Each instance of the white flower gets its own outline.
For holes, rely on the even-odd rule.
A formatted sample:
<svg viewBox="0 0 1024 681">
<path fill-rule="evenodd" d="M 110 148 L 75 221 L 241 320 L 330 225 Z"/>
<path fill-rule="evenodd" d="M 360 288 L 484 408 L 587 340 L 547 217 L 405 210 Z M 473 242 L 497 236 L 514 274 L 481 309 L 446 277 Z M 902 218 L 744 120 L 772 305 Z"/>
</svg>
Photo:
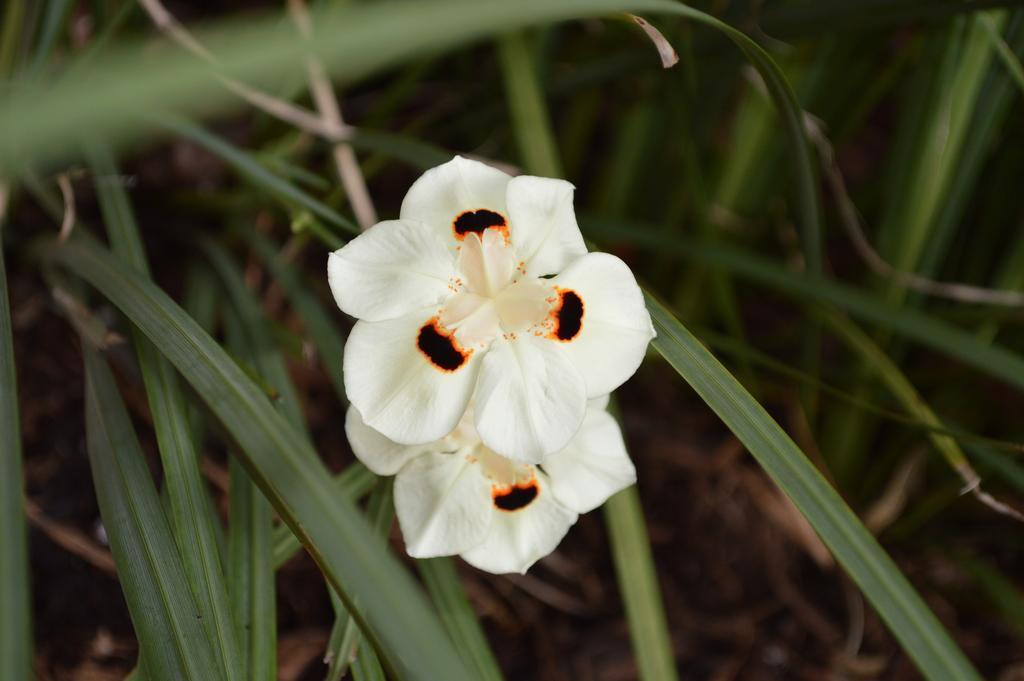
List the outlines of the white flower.
<svg viewBox="0 0 1024 681">
<path fill-rule="evenodd" d="M 482 443 L 473 425 L 472 407 L 452 434 L 427 445 L 398 445 L 365 424 L 356 408 L 349 406 L 345 428 L 354 453 L 369 469 L 380 475 L 396 475 L 394 490 L 396 512 L 409 556 L 424 558 L 457 554 L 479 569 L 494 573 L 525 572 L 534 562 L 553 551 L 580 515 L 600 506 L 611 495 L 635 482 L 635 470 L 628 456 L 618 424 L 606 411 L 607 397 L 590 400 L 580 429 L 566 448 L 547 457 L 539 467 L 503 458 Z"/>
<path fill-rule="evenodd" d="M 367 423 L 397 443 L 418 444 L 440 439 L 458 425 L 471 398 L 475 401 L 475 428 L 491 450 L 524 463 L 536 463 L 567 444 L 582 423 L 587 399 L 612 392 L 635 372 L 655 331 L 630 268 L 613 255 L 587 252 L 572 209 L 573 186 L 562 180 L 525 176 L 515 178 L 481 163 L 458 157 L 421 175 L 405 195 L 399 220 L 381 222 L 329 256 L 328 278 L 339 308 L 358 319 L 345 347 L 344 365 L 346 392 Z"/>
</svg>

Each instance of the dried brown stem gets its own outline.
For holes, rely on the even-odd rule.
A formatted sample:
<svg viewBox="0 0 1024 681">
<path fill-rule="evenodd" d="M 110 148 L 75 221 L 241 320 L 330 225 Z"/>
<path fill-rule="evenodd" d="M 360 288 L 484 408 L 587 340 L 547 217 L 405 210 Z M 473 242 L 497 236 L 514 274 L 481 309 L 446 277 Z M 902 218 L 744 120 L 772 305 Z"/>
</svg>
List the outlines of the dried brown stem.
<svg viewBox="0 0 1024 681">
<path fill-rule="evenodd" d="M 833 147 L 822 131 L 820 123 L 805 113 L 805 125 L 810 139 L 817 149 L 825 178 L 837 203 L 841 220 L 855 249 L 867 265 L 877 274 L 888 279 L 897 285 L 929 296 L 938 297 L 965 303 L 994 305 L 1012 307 L 1024 307 L 1024 293 L 1013 291 L 994 289 L 955 282 L 941 282 L 916 274 L 896 269 L 881 256 L 870 243 L 862 227 L 862 219 L 847 191 L 844 179 L 836 161 Z"/>
<path fill-rule="evenodd" d="M 916 274 L 899 270 L 886 261 L 872 246 L 862 227 L 863 220 L 849 195 L 842 173 L 838 166 L 834 149 L 824 132 L 823 123 L 806 111 L 802 111 L 804 126 L 807 136 L 817 150 L 825 178 L 838 205 L 841 221 L 858 254 L 875 273 L 904 288 L 926 295 L 972 304 L 984 304 L 1011 307 L 1024 307 L 1024 292 L 995 289 L 954 282 L 941 282 Z M 763 80 L 756 71 L 750 69 L 746 72 L 749 79 L 758 90 L 767 95 Z"/>
<path fill-rule="evenodd" d="M 215 76 L 230 90 L 257 108 L 297 128 L 332 141 L 340 140 L 351 132 L 346 128 L 336 125 L 312 112 L 285 100 L 275 97 L 234 79 L 219 74 Z M 179 45 L 214 66 L 218 65 L 216 57 L 200 43 L 194 37 L 164 6 L 160 0 L 139 0 L 139 4 L 144 8 L 157 28 Z"/>
<path fill-rule="evenodd" d="M 956 467 L 956 472 L 965 482 L 965 487 L 961 490 L 962 494 L 970 493 L 984 505 L 997 512 L 1024 523 L 1024 514 L 1005 503 L 995 498 L 981 488 L 981 479 L 969 463 L 965 462 Z"/>
<path fill-rule="evenodd" d="M 923 451 L 917 451 L 905 459 L 894 472 L 881 496 L 870 506 L 864 515 L 864 524 L 873 534 L 878 535 L 894 521 L 896 520 L 905 507 L 909 496 L 920 483 L 925 459 Z"/>
<path fill-rule="evenodd" d="M 64 204 L 64 213 L 58 239 L 59 243 L 64 243 L 70 236 L 76 221 L 76 206 L 75 197 L 68 173 L 61 173 L 56 177 L 56 181 L 60 189 Z"/>
<path fill-rule="evenodd" d="M 351 145 L 344 142 L 336 142 L 333 148 L 332 153 L 339 178 L 352 206 L 356 218 L 362 229 L 367 229 L 377 223 L 377 214 L 356 157 Z M 341 131 L 350 131 L 344 121 L 339 104 L 330 81 L 321 63 L 312 54 L 307 57 L 307 74 L 312 96 L 321 117 L 326 124 Z M 301 34 L 307 40 L 312 36 L 313 28 L 304 0 L 288 0 L 289 11 Z"/>
<path fill-rule="evenodd" d="M 30 500 L 26 500 L 25 505 L 26 515 L 30 522 L 37 527 L 53 541 L 58 545 L 108 574 L 116 576 L 116 567 L 110 552 L 93 541 L 78 529 L 50 518 L 44 513 L 40 507 Z"/>
</svg>

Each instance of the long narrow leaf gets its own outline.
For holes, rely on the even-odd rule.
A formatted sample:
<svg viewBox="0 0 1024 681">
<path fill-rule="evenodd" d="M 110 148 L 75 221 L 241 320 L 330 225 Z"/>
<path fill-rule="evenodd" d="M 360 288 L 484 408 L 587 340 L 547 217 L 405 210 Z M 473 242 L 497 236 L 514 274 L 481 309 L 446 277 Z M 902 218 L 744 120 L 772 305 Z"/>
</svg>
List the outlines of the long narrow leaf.
<svg viewBox="0 0 1024 681">
<path fill-rule="evenodd" d="M 253 681 L 273 681 L 276 677 L 276 616 L 274 578 L 271 556 L 271 509 L 236 458 L 232 457 L 229 463 L 231 489 L 230 502 L 230 521 L 228 539 L 228 568 L 233 606 L 244 653 L 243 667 L 246 679 Z"/>
<path fill-rule="evenodd" d="M 859 356 L 868 370 L 875 374 L 907 412 L 912 414 L 929 427 L 941 429 L 943 424 L 935 413 L 895 362 L 860 328 L 844 316 L 833 312 L 822 312 L 828 327 L 846 344 L 849 349 Z M 965 455 L 954 438 L 933 430 L 930 435 L 933 446 L 941 453 L 955 473 L 965 475 L 972 470 Z"/>
<path fill-rule="evenodd" d="M 658 333 L 653 345 L 724 422 L 807 519 L 844 568 L 864 593 L 927 679 L 932 681 L 981 679 L 976 671 L 896 566 L 835 491 L 828 484 L 789 437 L 698 340 L 689 333 L 659 302 L 648 296 L 648 305 Z"/>
<path fill-rule="evenodd" d="M 294 31 L 273 17 L 257 21 L 249 17 L 221 27 L 221 33 L 207 41 L 217 55 L 222 73 L 262 86 L 285 75 L 301 78 L 308 53 L 314 53 L 335 78 L 353 80 L 422 53 L 459 44 L 498 31 L 507 31 L 542 22 L 601 15 L 626 10 L 669 14 L 686 17 L 712 26 L 732 39 L 763 75 L 772 98 L 780 107 L 796 165 L 806 252 L 812 269 L 820 262 L 820 242 L 816 190 L 810 156 L 794 97 L 767 53 L 745 35 L 706 14 L 667 0 L 522 0 L 510 1 L 448 0 L 428 3 L 402 2 L 358 5 L 341 11 L 323 11 L 315 17 L 318 29 L 309 41 L 295 40 Z M 20 166 L 26 156 L 37 158 L 58 156 L 86 130 L 90 136 L 108 136 L 121 140 L 148 127 L 147 115 L 165 115 L 169 111 L 188 112 L 209 111 L 234 101 L 211 71 L 184 53 L 161 54 L 160 59 L 148 59 L 143 48 L 137 45 L 112 52 L 75 78 L 15 90 L 0 113 L 0 160 Z M 69 110 L 77 111 L 75 118 L 64 115 Z"/>
<path fill-rule="evenodd" d="M 617 578 L 629 625 L 629 631 L 639 670 L 639 677 L 645 681 L 675 681 L 678 677 L 666 620 L 638 491 L 634 485 L 611 497 L 604 507 L 604 517 L 608 528 Z"/>
<path fill-rule="evenodd" d="M 232 166 L 255 185 L 276 195 L 288 202 L 305 209 L 325 222 L 353 235 L 359 235 L 360 229 L 354 222 L 330 208 L 293 184 L 267 170 L 255 157 L 200 127 L 183 120 L 164 116 L 160 118 L 161 124 L 164 128 L 196 142 Z"/>
<path fill-rule="evenodd" d="M 235 317 L 235 326 L 229 328 L 230 345 L 235 353 L 256 369 L 262 380 L 268 383 L 275 395 L 275 404 L 297 430 L 308 436 L 300 400 L 280 353 L 273 342 L 269 323 L 265 316 L 260 303 L 246 285 L 241 269 L 224 248 L 214 241 L 204 239 L 201 244 L 202 249 L 223 283 L 229 297 Z"/>
<path fill-rule="evenodd" d="M 560 177 L 562 173 L 558 153 L 543 97 L 543 92 L 536 76 L 536 66 L 533 62 L 527 40 L 523 33 L 508 33 L 499 39 L 498 48 L 507 98 L 521 158 L 531 173 L 551 177 Z"/>
<path fill-rule="evenodd" d="M 612 510 L 614 503 L 606 507 L 607 514 L 620 513 L 626 516 L 613 519 L 618 530 L 628 526 L 626 533 L 617 530 L 611 533 L 612 551 L 616 558 L 620 577 L 628 572 L 631 578 L 640 578 L 640 582 L 626 585 L 622 589 L 630 624 L 630 632 L 642 677 L 646 681 L 674 681 L 675 677 L 671 645 L 649 546 L 642 520 L 629 505 Z M 551 134 L 549 114 L 541 96 L 541 88 L 524 39 L 521 35 L 512 34 L 504 37 L 499 45 L 509 102 L 524 160 L 530 171 L 550 175 L 560 175 L 558 153 Z M 629 552 L 630 559 L 619 562 Z"/>
<path fill-rule="evenodd" d="M 272 511 L 268 502 L 259 491 L 236 455 L 229 462 L 230 488 L 230 520 L 228 538 L 228 572 L 233 606 L 244 657 L 245 678 L 254 681 L 273 681 L 276 677 L 276 594 L 272 556 Z M 279 370 L 279 358 L 262 335 L 266 330 L 260 318 L 250 316 L 255 310 L 242 313 L 237 307 L 229 310 L 225 317 L 228 345 L 240 356 L 250 362 L 261 372 Z M 233 296 L 242 295 L 242 307 L 249 307 L 253 301 L 247 300 L 244 290 L 235 292 Z M 279 402 L 277 406 L 285 414 L 289 411 Z M 226 273 L 231 279 L 233 272 L 229 266 Z M 273 379 L 281 380 L 283 376 L 277 375 Z M 243 287 L 245 282 L 233 282 Z"/>
<path fill-rule="evenodd" d="M 343 496 L 354 504 L 367 494 L 378 483 L 378 478 L 360 463 L 353 463 L 334 479 L 333 484 L 335 489 L 335 493 Z M 273 564 L 276 569 L 293 557 L 301 548 L 300 541 L 285 523 L 275 528 L 273 535 Z"/>
<path fill-rule="evenodd" d="M 61 247 L 53 247 L 44 252 L 55 262 L 91 283 L 152 340 L 200 394 L 238 444 L 240 457 L 264 494 L 306 547 L 373 642 L 391 673 L 400 679 L 430 681 L 441 678 L 451 681 L 471 678 L 423 596 L 394 557 L 390 555 L 349 500 L 337 494 L 324 467 L 302 434 L 274 409 L 266 397 L 223 350 L 161 290 L 123 266 L 104 249 L 77 236 Z M 358 593 L 360 606 L 352 607 Z"/>
<path fill-rule="evenodd" d="M 185 571 L 202 615 L 202 624 L 212 642 L 224 678 L 230 681 L 240 681 L 245 678 L 241 671 L 238 642 L 231 617 L 216 527 L 217 522 L 199 467 L 199 461 L 195 448 L 196 439 L 191 431 L 185 399 L 175 370 L 140 331 L 133 329 L 133 339 L 149 403 L 165 476 L 165 486 L 170 504 L 170 524 L 184 564 Z M 120 258 L 143 275 L 150 276 L 144 249 L 129 201 L 113 159 L 105 149 L 94 147 L 89 152 L 97 181 L 97 194 L 112 249 Z"/>
<path fill-rule="evenodd" d="M 327 681 L 339 681 L 348 667 L 352 650 L 357 650 L 352 670 L 354 681 L 384 681 L 384 674 L 377 656 L 371 645 L 367 643 L 360 646 L 359 641 L 363 638 L 355 620 L 332 589 L 331 594 L 332 605 L 335 611 L 335 622 L 332 629 L 331 640 L 336 643 L 336 647 L 328 649 L 327 656 L 330 660 Z M 394 520 L 394 513 L 392 480 L 386 479 L 375 488 L 368 501 L 367 516 L 375 532 L 386 541 Z"/>
<path fill-rule="evenodd" d="M 951 356 L 1009 385 L 1024 389 L 1024 357 L 1002 346 L 987 343 L 974 336 L 928 314 L 913 309 L 903 309 L 888 305 L 853 287 L 825 277 L 792 272 L 767 259 L 726 246 L 678 237 L 673 242 L 665 242 L 655 232 L 640 225 L 628 225 L 593 220 L 588 222 L 585 231 L 594 236 L 601 236 L 685 258 L 689 258 L 728 270 L 738 276 L 798 299 L 833 305 L 864 321 L 892 331 L 920 344 Z"/>
<path fill-rule="evenodd" d="M 127 412 L 107 364 L 88 344 L 83 343 L 86 371 L 86 424 L 89 458 L 101 513 L 140 646 L 141 655 L 147 659 L 148 678 L 154 681 L 217 681 L 222 679 L 213 650 L 203 628 L 194 625 L 201 615 L 188 584 L 184 568 Z M 115 259 L 110 260 L 116 267 L 123 267 Z"/>
<path fill-rule="evenodd" d="M 32 657 L 29 594 L 29 582 L 24 503 L 22 457 L 12 330 L 2 243 L 0 238 L 0 601 L 4 604 L 0 611 L 0 679 L 31 679 Z M 0 236 L 7 197 L 7 186 L 0 187 Z"/>
<path fill-rule="evenodd" d="M 343 405 L 348 403 L 344 387 L 342 362 L 344 347 L 344 338 L 311 290 L 302 280 L 302 275 L 296 268 L 290 267 L 283 261 L 270 240 L 266 237 L 253 230 L 247 230 L 246 235 L 257 256 L 261 259 L 277 282 L 302 321 L 307 334 L 327 372 L 337 395 Z"/>
<path fill-rule="evenodd" d="M 469 664 L 475 668 L 481 681 L 502 681 L 503 677 L 480 623 L 467 598 L 451 557 L 417 560 L 417 567 L 427 589 L 450 636 Z"/>
</svg>

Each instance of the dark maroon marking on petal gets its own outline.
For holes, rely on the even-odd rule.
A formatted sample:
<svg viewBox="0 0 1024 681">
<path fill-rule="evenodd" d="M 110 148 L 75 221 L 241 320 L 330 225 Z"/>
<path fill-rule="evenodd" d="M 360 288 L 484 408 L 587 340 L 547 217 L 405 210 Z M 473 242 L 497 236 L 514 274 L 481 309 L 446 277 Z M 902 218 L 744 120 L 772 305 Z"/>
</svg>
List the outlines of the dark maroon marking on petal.
<svg viewBox="0 0 1024 681">
<path fill-rule="evenodd" d="M 464 239 L 467 234 L 472 233 L 482 234 L 487 228 L 496 228 L 507 233 L 507 223 L 505 218 L 499 213 L 486 209 L 479 209 L 474 211 L 466 211 L 459 215 L 453 223 L 453 228 L 456 238 L 460 240 Z"/>
<path fill-rule="evenodd" d="M 524 508 L 532 503 L 539 494 L 539 487 L 536 480 L 533 479 L 525 483 L 503 487 L 493 487 L 492 494 L 495 506 L 500 510 L 507 511 L 515 511 Z"/>
<path fill-rule="evenodd" d="M 442 331 L 435 318 L 428 322 L 420 329 L 417 340 L 417 347 L 436 368 L 450 372 L 457 370 L 466 362 L 471 351 L 461 349 L 451 334 Z"/>
<path fill-rule="evenodd" d="M 560 299 L 557 307 L 553 312 L 555 323 L 553 334 L 556 339 L 562 341 L 571 341 L 581 332 L 584 313 L 584 304 L 582 299 L 576 292 L 566 289 L 558 289 Z"/>
</svg>

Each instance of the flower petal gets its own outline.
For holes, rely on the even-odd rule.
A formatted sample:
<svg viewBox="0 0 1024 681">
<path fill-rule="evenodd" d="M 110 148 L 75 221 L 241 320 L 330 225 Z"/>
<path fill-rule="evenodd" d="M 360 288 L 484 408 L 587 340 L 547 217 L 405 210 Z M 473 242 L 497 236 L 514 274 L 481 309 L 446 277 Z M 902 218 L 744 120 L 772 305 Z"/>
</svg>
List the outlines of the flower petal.
<svg viewBox="0 0 1024 681">
<path fill-rule="evenodd" d="M 430 452 L 411 460 L 399 471 L 394 484 L 395 508 L 409 556 L 424 558 L 457 554 L 473 548 L 485 540 L 494 514 L 490 491 L 491 483 L 482 474 L 478 465 L 462 452 L 446 454 Z"/>
<path fill-rule="evenodd" d="M 350 404 L 346 414 L 345 428 L 347 437 L 355 455 L 374 474 L 386 476 L 396 474 L 409 460 L 423 453 L 426 446 L 420 445 L 407 445 L 396 443 L 367 425 L 356 408 Z"/>
<path fill-rule="evenodd" d="M 512 179 L 508 184 L 507 204 L 511 223 L 510 236 L 518 257 L 524 263 L 526 271 L 532 278 L 560 272 L 570 261 L 588 253 L 577 223 L 573 206 L 574 185 L 564 180 L 529 176 L 521 176 Z"/>
<path fill-rule="evenodd" d="M 477 378 L 480 352 L 464 349 L 436 322 L 436 310 L 428 308 L 396 319 L 378 322 L 357 321 L 346 344 L 344 359 L 344 379 L 346 392 L 352 404 L 358 409 L 366 424 L 398 444 L 423 444 L 439 439 L 454 429 L 465 411 Z"/>
<path fill-rule="evenodd" d="M 546 455 L 562 449 L 576 432 L 583 419 L 586 404 L 584 379 L 560 346 L 525 332 L 510 340 L 503 337 L 496 339 L 483 359 L 475 399 L 475 425 L 482 441 L 496 453 L 519 462 L 534 463 L 542 461 Z"/>
<path fill-rule="evenodd" d="M 619 425 L 610 414 L 602 409 L 588 408 L 583 424 L 577 434 L 565 449 L 546 458 L 543 465 L 550 479 L 552 492 L 559 502 L 578 513 L 587 513 L 604 503 L 610 496 L 636 482 L 636 471 L 627 453 Z"/>
<path fill-rule="evenodd" d="M 507 233 L 508 219 L 506 204 L 506 189 L 511 176 L 483 163 L 457 156 L 450 161 L 427 171 L 410 187 L 403 201 L 400 214 L 401 219 L 424 222 L 453 249 L 468 233 L 482 233 L 489 226 Z"/>
<path fill-rule="evenodd" d="M 631 271 L 621 259 L 606 253 L 590 253 L 574 262 L 551 281 L 564 296 L 575 294 L 582 303 L 581 315 L 571 320 L 574 333 L 561 343 L 586 380 L 588 398 L 612 392 L 634 374 L 644 357 L 647 347 L 655 332 L 640 289 Z"/>
<path fill-rule="evenodd" d="M 508 511 L 497 510 L 493 513 L 490 527 L 485 540 L 478 545 L 461 553 L 461 557 L 476 568 L 497 574 L 514 573 L 524 573 L 538 560 L 554 550 L 577 519 L 577 513 L 559 503 L 552 494 L 548 481 L 542 473 L 537 476 L 539 494 L 527 505 L 516 510 Z"/>
<path fill-rule="evenodd" d="M 468 290 L 491 298 L 509 283 L 516 268 L 516 254 L 511 246 L 507 243 L 502 235 L 493 230 L 486 230 L 483 235 L 469 234 L 464 238 L 458 257 L 458 270 L 464 278 Z"/>
<path fill-rule="evenodd" d="M 443 240 L 424 224 L 399 220 L 379 223 L 331 254 L 328 261 L 328 281 L 337 304 L 346 313 L 362 320 L 377 321 L 392 319 L 423 307 L 438 304 L 453 292 L 449 287 L 455 272 L 455 261 Z"/>
</svg>

